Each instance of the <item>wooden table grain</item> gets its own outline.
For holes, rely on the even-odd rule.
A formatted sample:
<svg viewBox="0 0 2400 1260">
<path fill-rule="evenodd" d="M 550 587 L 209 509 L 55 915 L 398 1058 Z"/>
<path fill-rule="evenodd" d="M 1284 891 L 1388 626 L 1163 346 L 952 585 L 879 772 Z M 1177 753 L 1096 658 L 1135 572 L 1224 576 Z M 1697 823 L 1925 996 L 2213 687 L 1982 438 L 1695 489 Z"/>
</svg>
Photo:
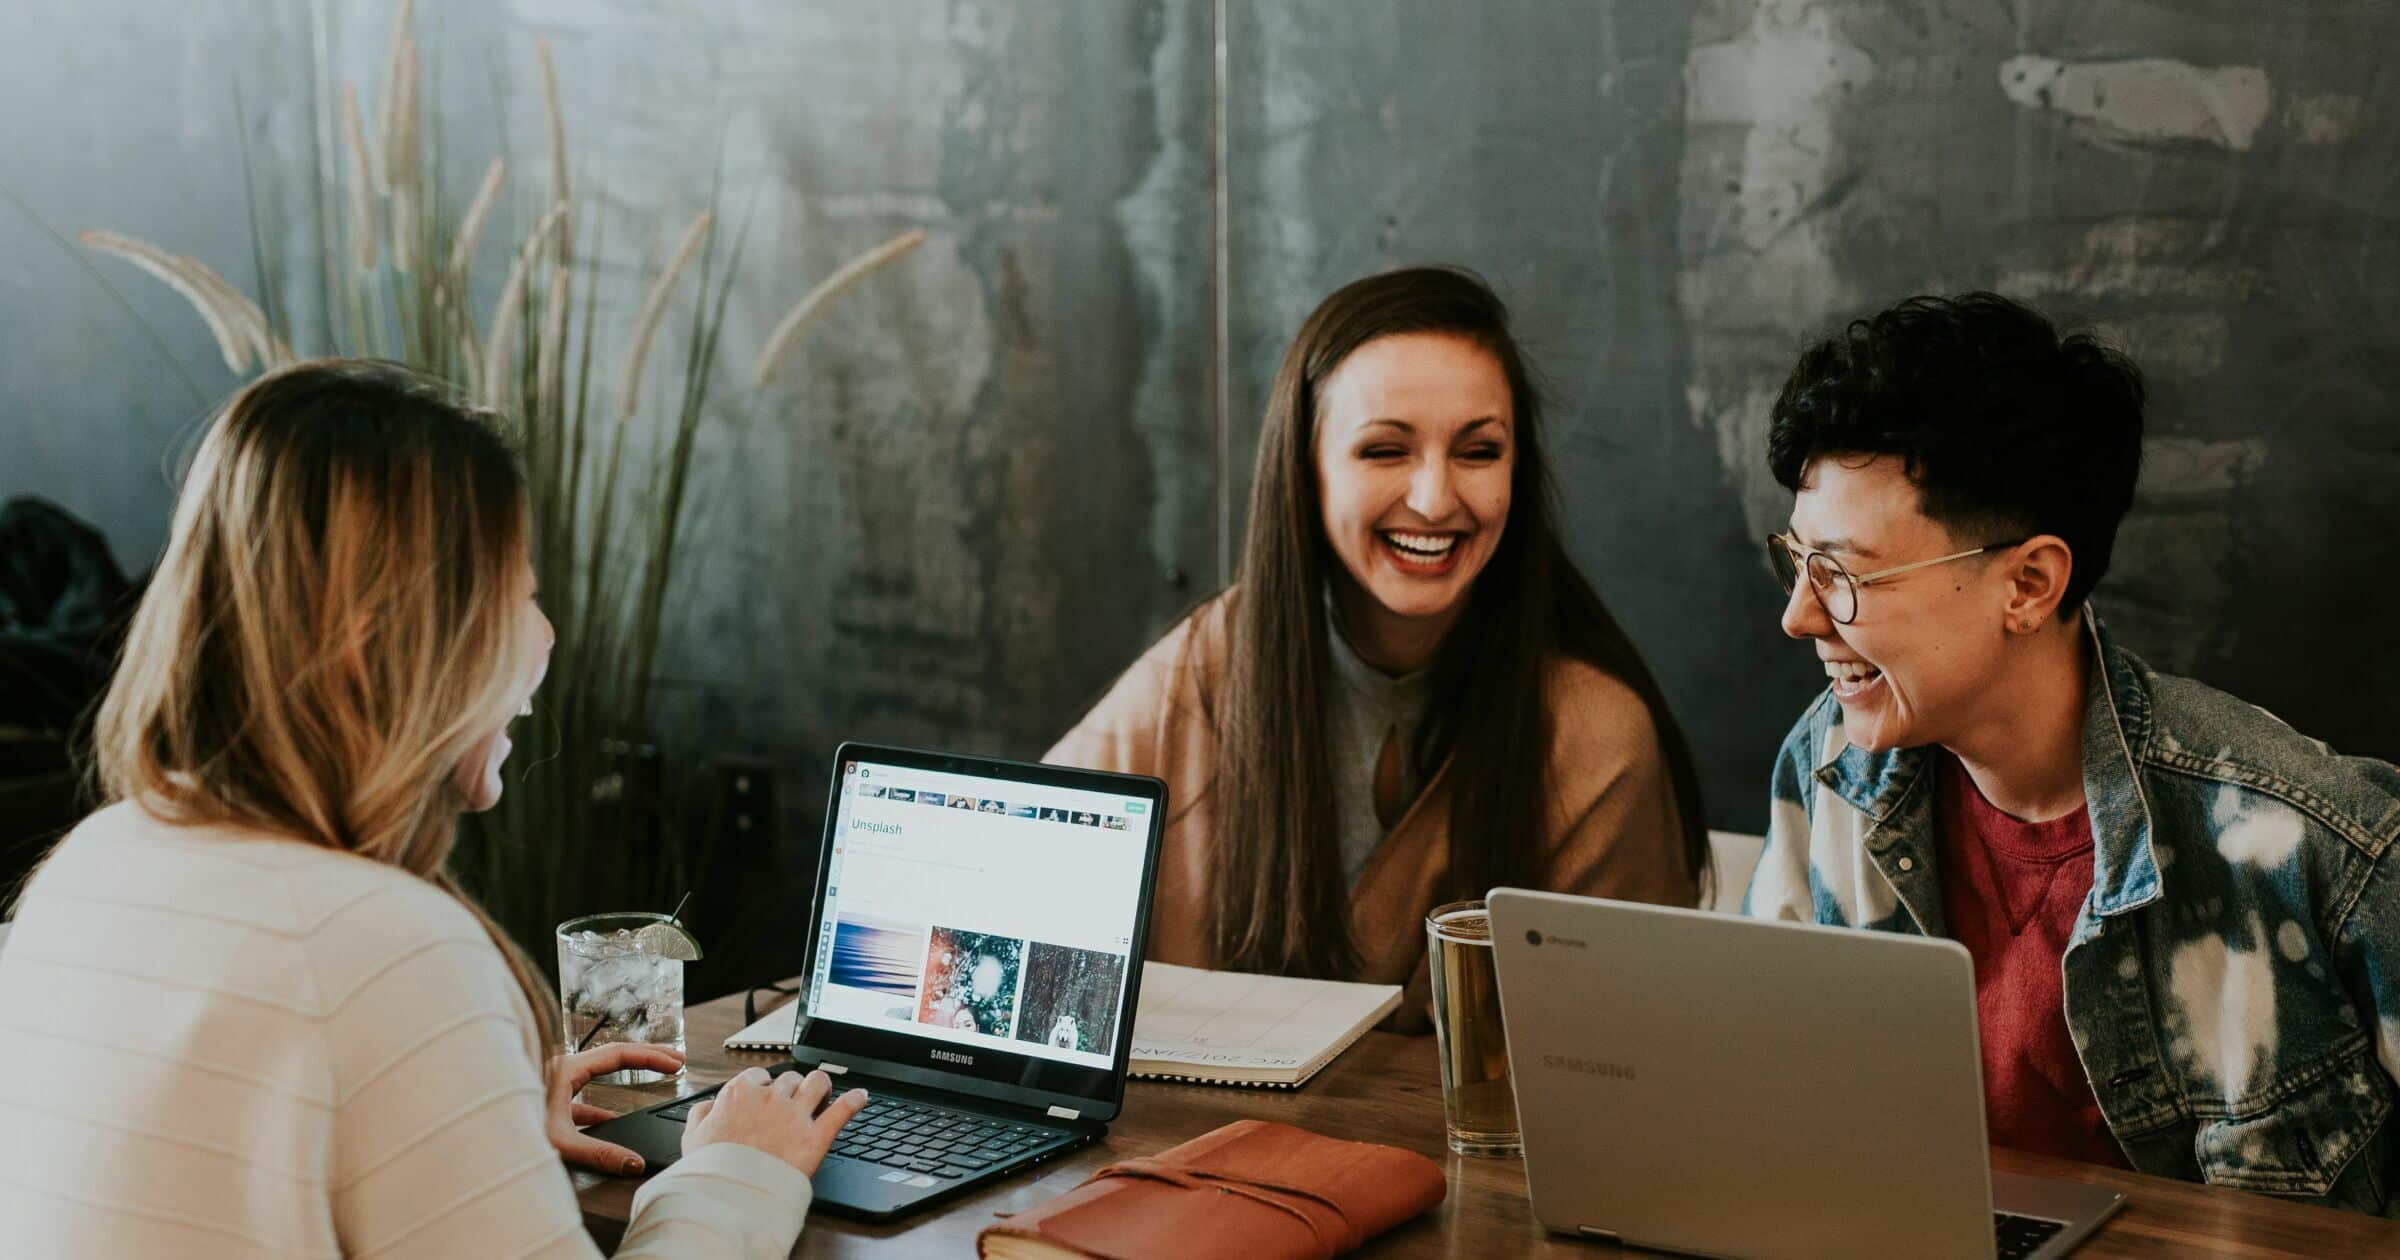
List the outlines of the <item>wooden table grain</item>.
<svg viewBox="0 0 2400 1260">
<path fill-rule="evenodd" d="M 1422 1152 L 1444 1164 L 1450 1186 L 1436 1210 L 1368 1245 L 1367 1257 L 1590 1257 L 1617 1252 L 1617 1247 L 1547 1235 L 1530 1217 L 1521 1163 L 1460 1157 L 1446 1151 L 1432 1039 L 1373 1033 L 1299 1091 L 1265 1091 L 1141 1081 L 1131 1084 L 1124 1114 L 1102 1143 L 899 1225 L 876 1227 L 813 1213 L 793 1254 L 805 1257 L 972 1257 L 976 1233 L 1003 1213 L 1027 1209 L 1065 1191 L 1108 1162 L 1161 1150 L 1238 1118 L 1272 1119 L 1341 1138 L 1384 1143 Z M 2078 1260 L 2130 1257 L 2400 1257 L 2400 1224 L 2244 1192 L 2184 1183 L 1996 1148 L 1995 1168 L 2106 1185 L 2126 1193 L 2129 1203 L 2076 1254 Z M 584 1097 L 602 1106 L 627 1110 L 706 1087 L 745 1067 L 777 1063 L 783 1056 L 723 1051 L 721 1041 L 741 1026 L 741 1001 L 730 997 L 693 1007 L 686 1016 L 690 1063 L 682 1080 L 641 1087 L 591 1087 Z M 639 1181 L 578 1172 L 574 1178 L 588 1228 L 603 1247 L 614 1249 Z"/>
</svg>

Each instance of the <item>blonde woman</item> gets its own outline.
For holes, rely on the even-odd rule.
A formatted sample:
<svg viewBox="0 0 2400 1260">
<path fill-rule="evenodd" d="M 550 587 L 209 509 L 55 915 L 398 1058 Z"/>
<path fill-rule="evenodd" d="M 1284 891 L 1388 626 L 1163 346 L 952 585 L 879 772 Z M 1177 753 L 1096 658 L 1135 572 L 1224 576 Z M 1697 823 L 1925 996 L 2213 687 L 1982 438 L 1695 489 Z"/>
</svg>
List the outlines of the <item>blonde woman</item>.
<svg viewBox="0 0 2400 1260">
<path fill-rule="evenodd" d="M 445 866 L 459 814 L 497 801 L 509 720 L 527 710 L 553 639 L 535 600 L 524 480 L 504 443 L 435 384 L 391 365 L 330 361 L 296 366 L 246 387 L 214 419 L 185 483 L 168 542 L 99 715 L 94 756 L 108 803 L 67 835 L 26 887 L 0 968 L 0 1210 L 11 1255 L 513 1256 L 594 1254 L 561 1158 L 610 1172 L 639 1172 L 633 1154 L 576 1132 L 598 1114 L 572 1097 L 595 1074 L 631 1065 L 675 1070 L 671 1050 L 617 1046 L 548 1062 L 559 1016 L 544 979 L 457 887 Z M 863 1092 L 827 1102 L 828 1078 L 753 1071 L 692 1117 L 683 1160 L 640 1190 L 620 1255 L 787 1255 L 810 1199 L 809 1177 Z"/>
</svg>

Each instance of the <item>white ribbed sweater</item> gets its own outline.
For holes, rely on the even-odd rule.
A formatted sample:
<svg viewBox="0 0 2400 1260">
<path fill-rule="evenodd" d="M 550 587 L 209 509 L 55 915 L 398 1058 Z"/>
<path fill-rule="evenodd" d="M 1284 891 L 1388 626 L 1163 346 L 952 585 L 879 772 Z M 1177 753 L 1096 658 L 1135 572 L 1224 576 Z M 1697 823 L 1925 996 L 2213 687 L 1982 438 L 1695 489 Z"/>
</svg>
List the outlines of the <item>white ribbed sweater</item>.
<svg viewBox="0 0 2400 1260">
<path fill-rule="evenodd" d="M 439 890 L 392 867 L 352 855 L 237 829 L 170 826 L 122 803 L 85 819 L 32 881 L 0 960 L 0 1251 L 12 1256 L 593 1256 L 565 1169 L 546 1139 L 544 1092 L 531 1056 L 531 1022 L 503 960 L 469 913 Z M 718 1142 L 681 1161 L 640 1189 L 619 1257 L 788 1255 L 811 1197 L 806 1176 L 757 1149 Z"/>
</svg>

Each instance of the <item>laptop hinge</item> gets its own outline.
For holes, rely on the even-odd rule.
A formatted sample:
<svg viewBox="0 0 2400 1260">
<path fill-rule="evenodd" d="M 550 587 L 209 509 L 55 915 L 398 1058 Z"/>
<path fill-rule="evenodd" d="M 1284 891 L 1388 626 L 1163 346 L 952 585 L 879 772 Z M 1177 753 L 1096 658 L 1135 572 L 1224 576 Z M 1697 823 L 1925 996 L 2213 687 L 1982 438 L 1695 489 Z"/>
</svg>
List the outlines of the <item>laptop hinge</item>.
<svg viewBox="0 0 2400 1260">
<path fill-rule="evenodd" d="M 1072 1121 L 1081 1118 L 1079 1110 L 1056 1105 L 1052 1105 L 1047 1109 L 1047 1113 L 1050 1117 Z"/>
<path fill-rule="evenodd" d="M 1589 1226 L 1579 1226 L 1575 1232 L 1582 1237 L 1599 1240 L 1622 1245 L 1622 1238 L 1617 1232 Z"/>
</svg>

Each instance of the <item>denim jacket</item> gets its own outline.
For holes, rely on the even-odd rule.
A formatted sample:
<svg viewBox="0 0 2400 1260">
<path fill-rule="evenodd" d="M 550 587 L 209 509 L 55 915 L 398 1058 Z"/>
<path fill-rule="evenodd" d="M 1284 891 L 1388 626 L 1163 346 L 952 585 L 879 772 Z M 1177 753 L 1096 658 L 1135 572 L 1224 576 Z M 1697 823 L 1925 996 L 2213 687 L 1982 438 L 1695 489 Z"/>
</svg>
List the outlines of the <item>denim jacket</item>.
<svg viewBox="0 0 2400 1260">
<path fill-rule="evenodd" d="M 2400 1216 L 2400 1122 L 2391 1122 L 2400 1061 L 2400 767 L 2335 753 L 2254 706 L 2191 680 L 2154 673 L 2086 615 L 2094 667 L 2083 722 L 2084 781 L 2094 840 L 2094 878 L 2062 961 L 2066 1021 L 2105 1120 L 2133 1166 L 2143 1172 L 2281 1195 L 2357 1211 Z M 1846 744 L 1840 710 L 1829 691 L 1793 727 L 1776 760 L 1768 844 L 1744 900 L 1747 915 L 1945 936 L 1934 799 L 1938 779 L 1923 748 L 1873 754 Z"/>
</svg>

